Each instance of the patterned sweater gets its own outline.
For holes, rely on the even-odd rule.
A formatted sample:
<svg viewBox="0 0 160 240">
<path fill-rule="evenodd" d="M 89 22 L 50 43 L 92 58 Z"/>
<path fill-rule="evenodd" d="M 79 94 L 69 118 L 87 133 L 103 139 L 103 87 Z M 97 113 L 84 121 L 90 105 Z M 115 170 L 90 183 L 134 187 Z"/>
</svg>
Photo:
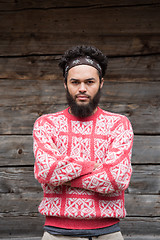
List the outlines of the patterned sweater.
<svg viewBox="0 0 160 240">
<path fill-rule="evenodd" d="M 132 170 L 130 161 L 133 141 L 133 133 L 131 125 L 128 119 L 124 116 L 108 112 L 98 108 L 97 112 L 91 116 L 82 120 L 75 117 L 69 113 L 68 109 L 57 113 L 44 115 L 37 119 L 35 123 L 33 133 L 34 143 L 35 165 L 34 170 L 36 179 L 41 183 L 44 193 L 44 197 L 39 207 L 40 213 L 46 216 L 46 220 L 45 224 L 50 226 L 78 229 L 88 229 L 99 228 L 109 226 L 117 222 L 119 218 L 125 217 L 126 213 L 124 205 L 124 192 L 129 184 Z M 98 168 L 94 169 L 95 162 L 99 164 Z M 68 182 L 72 183 L 71 186 L 64 185 Z M 53 145 L 54 143 L 57 147 L 57 151 Z"/>
</svg>

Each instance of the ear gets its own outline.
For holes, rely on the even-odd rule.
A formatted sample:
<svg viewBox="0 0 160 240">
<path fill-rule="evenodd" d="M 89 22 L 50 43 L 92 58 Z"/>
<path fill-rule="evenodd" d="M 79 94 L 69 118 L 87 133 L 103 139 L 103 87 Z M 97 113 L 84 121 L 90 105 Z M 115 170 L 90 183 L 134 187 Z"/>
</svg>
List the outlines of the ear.
<svg viewBox="0 0 160 240">
<path fill-rule="evenodd" d="M 104 78 L 102 78 L 101 81 L 100 86 L 100 90 L 103 86 L 104 82 Z"/>
<path fill-rule="evenodd" d="M 67 89 L 67 86 L 65 80 L 64 83 L 64 88 Z"/>
</svg>

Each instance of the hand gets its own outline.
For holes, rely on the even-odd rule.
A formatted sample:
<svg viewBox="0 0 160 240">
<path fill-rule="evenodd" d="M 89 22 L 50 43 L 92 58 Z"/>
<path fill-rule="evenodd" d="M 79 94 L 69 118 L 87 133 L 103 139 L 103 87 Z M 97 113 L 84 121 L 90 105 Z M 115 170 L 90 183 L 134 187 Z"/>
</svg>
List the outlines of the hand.
<svg viewBox="0 0 160 240">
<path fill-rule="evenodd" d="M 58 152 L 57 146 L 52 142 L 51 145 L 53 149 L 57 152 Z"/>
<path fill-rule="evenodd" d="M 95 163 L 93 171 L 94 170 L 95 170 L 101 165 L 99 163 Z"/>
<path fill-rule="evenodd" d="M 69 182 L 66 182 L 62 185 L 71 186 L 71 181 L 67 181 Z"/>
</svg>

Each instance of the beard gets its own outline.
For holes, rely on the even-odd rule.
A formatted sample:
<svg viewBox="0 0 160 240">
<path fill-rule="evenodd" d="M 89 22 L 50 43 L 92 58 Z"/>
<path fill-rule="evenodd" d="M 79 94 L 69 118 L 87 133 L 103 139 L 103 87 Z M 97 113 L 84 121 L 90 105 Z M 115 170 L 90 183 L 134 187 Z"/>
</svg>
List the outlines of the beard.
<svg viewBox="0 0 160 240">
<path fill-rule="evenodd" d="M 97 108 L 101 95 L 101 90 L 99 87 L 99 89 L 93 98 L 92 100 L 91 98 L 88 104 L 81 105 L 77 104 L 76 100 L 72 97 L 68 90 L 68 87 L 66 90 L 66 95 L 67 101 L 71 109 L 72 114 L 77 117 L 80 118 L 85 118 L 90 116 L 95 112 L 93 111 Z"/>
</svg>

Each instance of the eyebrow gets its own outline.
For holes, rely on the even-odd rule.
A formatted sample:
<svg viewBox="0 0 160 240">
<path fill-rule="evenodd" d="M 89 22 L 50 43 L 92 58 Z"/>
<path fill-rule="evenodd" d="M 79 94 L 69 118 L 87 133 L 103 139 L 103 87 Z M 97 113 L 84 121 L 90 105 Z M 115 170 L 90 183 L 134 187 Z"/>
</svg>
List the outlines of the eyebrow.
<svg viewBox="0 0 160 240">
<path fill-rule="evenodd" d="M 68 79 L 71 81 L 80 81 L 80 79 L 70 78 L 72 79 Z M 95 78 L 89 78 L 85 79 L 85 81 L 91 80 L 95 80 Z"/>
</svg>

